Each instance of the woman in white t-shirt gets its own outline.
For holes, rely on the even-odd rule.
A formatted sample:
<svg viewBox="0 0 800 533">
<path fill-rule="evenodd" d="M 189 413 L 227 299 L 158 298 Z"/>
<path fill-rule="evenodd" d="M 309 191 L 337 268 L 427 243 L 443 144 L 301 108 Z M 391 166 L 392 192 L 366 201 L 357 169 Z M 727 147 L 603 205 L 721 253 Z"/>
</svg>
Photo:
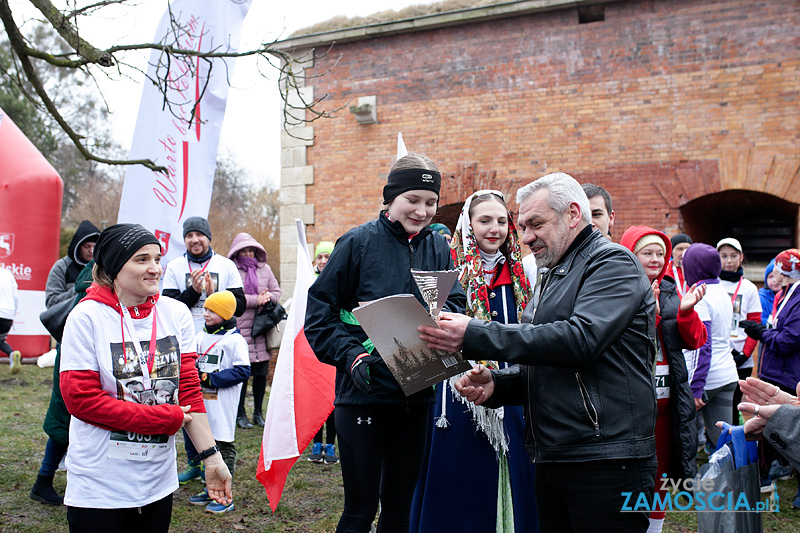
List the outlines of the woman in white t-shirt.
<svg viewBox="0 0 800 533">
<path fill-rule="evenodd" d="M 734 238 L 724 238 L 717 244 L 716 248 L 720 256 L 722 269 L 720 276 L 720 284 L 730 296 L 733 312 L 730 341 L 731 353 L 737 365 L 739 379 L 743 380 L 750 376 L 754 365 L 752 354 L 757 344 L 756 340 L 748 338 L 740 323 L 747 320 L 760 322 L 762 309 L 760 298 L 757 287 L 750 281 L 744 277 L 742 265 L 745 257 L 740 242 Z M 742 393 L 738 386 L 734 390 L 732 417 L 735 424 L 739 421 L 738 403 L 742 401 Z"/>
<path fill-rule="evenodd" d="M 730 296 L 720 283 L 721 261 L 716 249 L 706 244 L 694 243 L 686 250 L 682 260 L 686 284 L 707 285 L 705 297 L 695 306 L 695 310 L 707 328 L 708 336 L 706 343 L 695 354 L 693 360 L 687 362 L 687 368 L 691 376 L 691 388 L 695 401 L 696 409 L 702 413 L 706 432 L 712 444 L 717 442 L 721 430 L 714 424 L 718 421 L 724 421 L 730 424 L 732 420 L 733 391 L 736 387 L 738 376 L 735 362 L 731 354 L 729 342 L 733 317 L 733 310 Z"/>
<path fill-rule="evenodd" d="M 221 503 L 231 501 L 231 477 L 214 442 L 206 416 L 195 365 L 196 354 L 195 335 L 191 316 L 185 305 L 169 298 L 159 298 L 161 247 L 154 235 L 138 224 L 118 224 L 103 230 L 95 246 L 94 284 L 87 290 L 87 295 L 70 314 L 64 330 L 60 379 L 64 401 L 71 415 L 65 500 L 70 531 L 169 531 L 173 492 L 178 488 L 174 434 L 183 426 L 206 461 L 206 478 L 210 496 Z M 162 395 L 159 391 L 178 389 L 176 394 Z"/>
</svg>

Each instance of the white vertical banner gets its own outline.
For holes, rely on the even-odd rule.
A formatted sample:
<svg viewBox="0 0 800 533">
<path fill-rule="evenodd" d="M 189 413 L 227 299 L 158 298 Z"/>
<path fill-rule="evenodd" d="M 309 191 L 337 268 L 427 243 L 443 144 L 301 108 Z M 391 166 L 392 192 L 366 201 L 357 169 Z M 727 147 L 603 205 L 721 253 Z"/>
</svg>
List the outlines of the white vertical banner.
<svg viewBox="0 0 800 533">
<path fill-rule="evenodd" d="M 167 173 L 154 172 L 138 164 L 127 168 L 118 217 L 120 223 L 138 223 L 151 230 L 162 243 L 165 263 L 185 252 L 182 233 L 183 220 L 192 216 L 207 217 L 211 198 L 219 139 L 235 59 L 190 57 L 176 60 L 155 49 L 151 54 L 147 72 L 149 78 L 159 80 L 171 105 L 164 105 L 164 95 L 149 80 L 145 81 L 130 154 L 130 159 L 150 159 L 167 168 Z M 183 50 L 237 52 L 243 22 L 252 0 L 173 0 L 159 24 L 154 41 Z M 191 121 L 193 108 L 196 118 Z"/>
</svg>

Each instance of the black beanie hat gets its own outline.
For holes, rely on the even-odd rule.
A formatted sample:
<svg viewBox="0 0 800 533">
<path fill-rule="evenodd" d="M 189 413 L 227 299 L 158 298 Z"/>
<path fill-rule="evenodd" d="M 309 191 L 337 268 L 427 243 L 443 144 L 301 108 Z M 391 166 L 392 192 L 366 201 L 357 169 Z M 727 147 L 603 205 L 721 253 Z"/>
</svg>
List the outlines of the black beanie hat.
<svg viewBox="0 0 800 533">
<path fill-rule="evenodd" d="M 677 245 L 683 243 L 693 244 L 692 239 L 688 235 L 683 233 L 680 233 L 673 236 L 670 240 L 673 248 Z"/>
<path fill-rule="evenodd" d="M 96 264 L 103 268 L 113 281 L 126 262 L 142 247 L 149 244 L 161 245 L 158 239 L 149 231 L 139 224 L 115 224 L 102 231 L 96 243 L 93 256 Z"/>
<path fill-rule="evenodd" d="M 441 181 L 441 176 L 439 172 L 435 170 L 421 169 L 400 169 L 392 171 L 389 175 L 387 183 L 383 190 L 384 204 L 387 204 L 397 196 L 407 191 L 414 190 L 429 190 L 437 193 L 437 200 L 440 191 Z"/>
<path fill-rule="evenodd" d="M 194 216 L 186 219 L 183 224 L 183 237 L 185 238 L 188 233 L 193 231 L 201 233 L 207 237 L 211 242 L 212 238 L 209 222 L 205 218 L 198 216 Z"/>
</svg>

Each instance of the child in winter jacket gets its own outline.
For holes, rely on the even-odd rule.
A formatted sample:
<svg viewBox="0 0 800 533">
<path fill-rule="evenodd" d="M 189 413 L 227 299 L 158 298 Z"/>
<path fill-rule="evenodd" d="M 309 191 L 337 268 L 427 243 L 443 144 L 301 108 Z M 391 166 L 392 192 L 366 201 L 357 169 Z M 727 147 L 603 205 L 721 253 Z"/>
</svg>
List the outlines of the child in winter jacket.
<svg viewBox="0 0 800 533">
<path fill-rule="evenodd" d="M 236 306 L 236 298 L 230 291 L 220 291 L 212 294 L 204 301 L 204 313 L 205 329 L 197 335 L 197 364 L 206 411 L 213 436 L 226 464 L 233 475 L 236 458 L 234 440 L 238 402 L 242 384 L 250 377 L 250 365 L 247 342 L 236 327 L 236 320 L 233 316 Z M 206 511 L 219 514 L 234 510 L 234 503 L 222 504 L 212 501 L 205 489 L 200 493 L 191 497 L 190 502 L 196 505 L 205 505 Z"/>
</svg>

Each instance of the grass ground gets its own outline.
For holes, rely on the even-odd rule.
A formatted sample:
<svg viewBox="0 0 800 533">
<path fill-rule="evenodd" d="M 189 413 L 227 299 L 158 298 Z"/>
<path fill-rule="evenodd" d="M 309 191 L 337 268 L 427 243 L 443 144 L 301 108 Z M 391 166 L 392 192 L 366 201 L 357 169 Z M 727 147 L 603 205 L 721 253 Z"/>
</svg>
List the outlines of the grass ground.
<svg viewBox="0 0 800 533">
<path fill-rule="evenodd" d="M 212 515 L 188 503 L 188 497 L 202 490 L 201 482 L 195 480 L 180 488 L 175 494 L 171 531 L 176 533 L 245 531 L 272 532 L 305 532 L 318 533 L 334 531 L 342 508 L 343 496 L 340 465 L 316 465 L 306 460 L 308 452 L 298 461 L 289 476 L 283 496 L 276 512 L 271 512 L 263 487 L 255 478 L 256 467 L 261 441 L 261 430 L 237 430 L 236 443 L 238 455 L 234 487 L 235 511 L 221 516 Z M 34 365 L 24 365 L 19 375 L 11 376 L 6 365 L 0 367 L 0 506 L 0 532 L 23 532 L 27 533 L 62 532 L 67 530 L 65 507 L 48 507 L 32 500 L 27 496 L 40 465 L 47 438 L 41 428 L 52 385 L 52 369 L 41 369 Z M 800 531 L 800 512 L 790 508 L 796 491 L 796 480 L 778 482 L 781 513 L 763 513 L 764 532 L 792 533 Z M 686 533 L 698 530 L 694 513 L 668 513 L 664 529 L 668 533 Z M 56 488 L 62 495 L 66 483 L 65 472 L 56 474 Z M 178 444 L 179 464 L 183 466 L 185 458 L 182 443 Z"/>
</svg>

